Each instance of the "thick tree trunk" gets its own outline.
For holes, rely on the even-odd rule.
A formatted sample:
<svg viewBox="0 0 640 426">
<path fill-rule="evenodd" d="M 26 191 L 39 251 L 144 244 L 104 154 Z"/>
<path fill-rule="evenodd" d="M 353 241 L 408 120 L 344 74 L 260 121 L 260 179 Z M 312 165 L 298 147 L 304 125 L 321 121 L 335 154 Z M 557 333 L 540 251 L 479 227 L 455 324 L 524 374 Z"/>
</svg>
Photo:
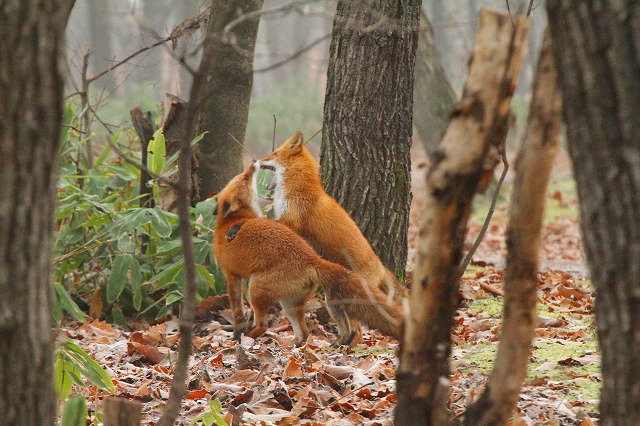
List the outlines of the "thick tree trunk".
<svg viewBox="0 0 640 426">
<path fill-rule="evenodd" d="M 202 198 L 207 198 L 211 193 L 220 191 L 230 179 L 242 171 L 242 148 L 236 140 L 242 143 L 244 140 L 253 81 L 253 59 L 259 16 L 240 21 L 228 34 L 217 34 L 210 38 L 211 42 L 204 46 L 203 56 L 208 56 L 214 51 L 216 59 L 208 73 L 203 89 L 198 99 L 199 120 L 196 126 L 196 134 L 208 131 L 199 145 L 199 160 L 200 166 L 198 172 L 201 188 L 200 193 Z M 219 26 L 220 17 L 226 15 L 226 10 L 233 0 L 214 0 L 211 9 L 208 31 L 212 31 Z M 263 0 L 243 0 L 238 15 L 261 10 Z"/>
<path fill-rule="evenodd" d="M 58 147 L 61 130 L 63 85 L 59 65 L 65 26 L 74 1 L 70 0 L 3 0 L 0 7 L 0 120 L 0 425 L 54 425 L 55 393 L 53 387 L 53 352 L 50 269 L 51 265 L 53 219 L 58 157 Z"/>
<path fill-rule="evenodd" d="M 505 296 L 501 337 L 494 367 L 485 390 L 478 401 L 468 407 L 465 416 L 465 425 L 506 425 L 517 404 L 521 387 L 525 378 L 537 321 L 536 304 L 538 278 L 540 239 L 547 187 L 552 166 L 559 145 L 561 121 L 561 97 L 556 82 L 557 77 L 551 49 L 551 41 L 548 33 L 546 33 L 538 61 L 527 130 L 515 166 L 516 177 L 514 186 L 507 239 L 508 252 L 505 281 Z"/>
<path fill-rule="evenodd" d="M 580 203 L 582 232 L 586 254 L 597 295 L 596 323 L 602 358 L 602 388 L 600 401 L 601 425 L 636 425 L 640 418 L 640 83 L 640 4 L 635 1 L 601 1 L 597 2 L 548 0 L 547 8 L 560 85 L 563 93 L 563 110 Z"/>
<path fill-rule="evenodd" d="M 413 77 L 420 11 L 420 0 L 380 0 L 358 1 L 345 0 L 338 3 L 334 25 L 324 111 L 324 129 L 320 161 L 323 182 L 328 193 L 337 200 L 353 218 L 382 261 L 397 276 L 403 279 L 407 255 L 407 235 L 410 199 L 410 152 L 412 128 Z"/>
<path fill-rule="evenodd" d="M 456 101 L 456 96 L 442 65 L 439 52 L 436 47 L 433 32 L 433 28 L 425 13 L 421 13 L 420 31 L 415 63 L 415 70 L 413 120 L 415 130 L 429 157 L 433 161 L 436 150 L 448 123 L 447 116 Z"/>
<path fill-rule="evenodd" d="M 494 12 L 485 9 L 480 12 L 476 43 L 462 97 L 452 115 L 452 120 L 439 146 L 435 161 L 426 175 L 425 217 L 420 230 L 409 309 L 397 375 L 398 391 L 398 405 L 396 409 L 396 425 L 447 425 L 449 418 L 446 408 L 449 392 L 449 360 L 451 349 L 450 333 L 453 322 L 453 315 L 458 305 L 459 271 L 463 243 L 472 200 L 480 179 L 488 166 L 486 159 L 492 145 L 501 144 L 500 132 L 508 119 L 510 102 L 526 46 L 527 21 L 523 19 L 512 22 L 511 15 Z"/>
</svg>

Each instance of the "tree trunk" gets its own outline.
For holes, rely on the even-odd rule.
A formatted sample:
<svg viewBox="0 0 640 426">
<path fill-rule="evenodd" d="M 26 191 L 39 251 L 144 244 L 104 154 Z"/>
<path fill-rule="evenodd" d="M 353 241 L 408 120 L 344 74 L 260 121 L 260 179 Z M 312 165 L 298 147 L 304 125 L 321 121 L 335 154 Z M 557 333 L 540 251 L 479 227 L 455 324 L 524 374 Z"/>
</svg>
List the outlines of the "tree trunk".
<svg viewBox="0 0 640 426">
<path fill-rule="evenodd" d="M 515 166 L 515 178 L 507 239 L 508 250 L 505 281 L 505 296 L 501 336 L 494 367 L 485 390 L 477 401 L 468 407 L 465 414 L 465 425 L 506 425 L 517 404 L 522 383 L 525 378 L 537 321 L 536 307 L 539 261 L 540 238 L 545 202 L 546 191 L 553 162 L 559 145 L 561 121 L 561 97 L 556 82 L 557 76 L 551 50 L 551 39 L 546 32 L 538 62 L 527 130 Z"/>
<path fill-rule="evenodd" d="M 199 174 L 201 189 L 200 194 L 203 199 L 208 197 L 211 193 L 220 191 L 230 179 L 242 171 L 242 145 L 244 140 L 253 80 L 253 57 L 259 20 L 259 16 L 243 20 L 227 34 L 217 34 L 210 38 L 211 42 L 204 46 L 203 56 L 207 56 L 214 50 L 216 59 L 208 73 L 204 87 L 198 99 L 199 120 L 196 126 L 196 134 L 208 131 L 199 145 Z M 233 0 L 214 0 L 211 9 L 211 15 L 207 31 L 211 32 L 218 27 L 218 21 Z M 239 15 L 261 10 L 263 0 L 242 0 Z"/>
<path fill-rule="evenodd" d="M 167 159 L 179 151 L 186 133 L 185 127 L 186 123 L 187 103 L 173 95 L 167 94 L 163 102 L 163 120 L 162 127 L 165 140 L 166 154 Z M 166 179 L 174 185 L 172 187 L 168 182 L 158 181 L 158 206 L 163 210 L 178 214 L 178 194 L 176 190 L 176 186 L 179 174 L 176 173 Z M 198 146 L 194 146 L 191 150 L 188 190 L 188 200 L 191 205 L 195 205 L 200 199 L 198 172 L 199 168 L 199 163 L 197 158 Z"/>
<path fill-rule="evenodd" d="M 410 199 L 410 154 L 412 127 L 413 89 L 413 77 L 420 11 L 420 0 L 380 0 L 358 1 L 343 0 L 338 3 L 334 24 L 324 111 L 324 129 L 320 160 L 323 182 L 328 193 L 337 200 L 353 218 L 384 264 L 397 276 L 403 279 L 407 255 L 407 235 Z"/>
<path fill-rule="evenodd" d="M 0 6 L 0 98 L 0 349 L 0 425 L 53 425 L 56 403 L 53 381 L 53 349 L 50 270 L 51 264 L 53 220 L 59 144 L 61 129 L 63 82 L 60 71 L 64 30 L 73 4 L 73 0 L 3 0 Z"/>
<path fill-rule="evenodd" d="M 511 15 L 484 10 L 480 12 L 476 43 L 462 97 L 453 113 L 451 122 L 439 146 L 435 161 L 426 175 L 425 217 L 420 229 L 408 315 L 405 324 L 405 333 L 400 353 L 400 365 L 397 373 L 398 403 L 395 422 L 402 425 L 434 425 L 447 424 L 449 419 L 446 406 L 449 394 L 449 360 L 451 349 L 450 331 L 453 324 L 453 316 L 458 305 L 459 271 L 463 245 L 472 199 L 482 175 L 487 172 L 487 156 L 492 145 L 502 142 L 500 134 L 509 115 L 509 106 L 526 46 L 527 21 L 523 18 L 513 22 Z"/>
<path fill-rule="evenodd" d="M 602 356 L 602 386 L 600 402 L 600 425 L 637 425 L 640 415 L 640 138 L 640 3 L 633 1 L 605 1 L 593 2 L 548 0 L 547 8 L 560 85 L 563 93 L 563 110 L 580 203 L 581 223 L 585 250 L 597 296 L 596 325 Z"/>
<path fill-rule="evenodd" d="M 91 0 L 87 2 L 88 12 L 90 47 L 92 53 L 90 61 L 90 69 L 93 74 L 99 73 L 113 65 L 115 57 L 112 44 L 111 23 L 112 13 L 110 0 Z M 114 91 L 116 87 L 116 80 L 114 72 L 106 74 L 97 80 L 95 84 L 103 88 L 109 93 Z"/>
<path fill-rule="evenodd" d="M 442 66 L 439 53 L 434 41 L 433 28 L 425 13 L 422 12 L 418 45 L 416 56 L 415 69 L 413 120 L 415 130 L 429 157 L 433 162 L 435 152 L 448 123 L 447 116 L 451 110 L 456 99 L 455 93 Z"/>
</svg>

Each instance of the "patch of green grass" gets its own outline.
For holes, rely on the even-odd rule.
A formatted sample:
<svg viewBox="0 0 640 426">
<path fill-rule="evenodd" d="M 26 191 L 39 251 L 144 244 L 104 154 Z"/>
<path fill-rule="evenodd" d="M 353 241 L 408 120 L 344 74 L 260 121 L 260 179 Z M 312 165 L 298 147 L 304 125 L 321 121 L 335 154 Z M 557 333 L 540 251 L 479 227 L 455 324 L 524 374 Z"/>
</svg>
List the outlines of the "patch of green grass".
<svg viewBox="0 0 640 426">
<path fill-rule="evenodd" d="M 380 355 L 387 355 L 394 356 L 396 351 L 393 349 L 388 347 L 384 348 L 373 346 L 370 347 L 363 344 L 359 344 L 354 347 L 352 351 L 353 355 L 357 356 Z"/>
<path fill-rule="evenodd" d="M 500 318 L 502 314 L 503 306 L 503 298 L 498 298 L 489 296 L 489 297 L 483 299 L 479 299 L 474 301 L 469 305 L 467 309 L 470 309 L 483 312 L 493 318 Z"/>
</svg>

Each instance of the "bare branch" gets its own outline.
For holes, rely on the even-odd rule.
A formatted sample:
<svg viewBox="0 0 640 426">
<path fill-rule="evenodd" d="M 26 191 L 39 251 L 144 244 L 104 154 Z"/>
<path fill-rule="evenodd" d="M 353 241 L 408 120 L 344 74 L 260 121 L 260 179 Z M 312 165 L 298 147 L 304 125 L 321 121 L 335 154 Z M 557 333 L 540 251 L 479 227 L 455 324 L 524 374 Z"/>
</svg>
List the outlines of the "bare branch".
<svg viewBox="0 0 640 426">
<path fill-rule="evenodd" d="M 191 153 L 191 146 L 190 142 L 193 138 L 194 124 L 199 106 L 197 101 L 208 73 L 217 54 L 214 48 L 208 55 L 203 55 L 198 72 L 194 76 L 185 117 L 185 136 L 182 141 L 178 163 L 178 185 L 177 192 L 179 227 L 184 259 L 185 285 L 185 293 L 180 313 L 179 328 L 181 334 L 178 352 L 178 359 L 171 387 L 170 395 L 164 412 L 157 426 L 173 426 L 180 411 L 181 401 L 187 390 L 188 364 L 193 344 L 192 330 L 195 316 L 196 274 L 195 255 L 192 242 L 191 225 L 189 210 L 189 189 Z M 206 35 L 204 43 L 211 43 L 213 34 L 218 34 L 224 25 L 230 22 L 240 4 L 240 0 L 233 0 L 218 23 L 220 27 Z"/>
</svg>

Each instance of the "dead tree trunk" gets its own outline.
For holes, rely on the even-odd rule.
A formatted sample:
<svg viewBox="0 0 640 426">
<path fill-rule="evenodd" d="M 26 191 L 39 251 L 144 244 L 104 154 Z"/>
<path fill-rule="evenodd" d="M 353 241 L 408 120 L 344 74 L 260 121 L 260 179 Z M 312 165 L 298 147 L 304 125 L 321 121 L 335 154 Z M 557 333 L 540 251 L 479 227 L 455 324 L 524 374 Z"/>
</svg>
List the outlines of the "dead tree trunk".
<svg viewBox="0 0 640 426">
<path fill-rule="evenodd" d="M 412 127 L 413 77 L 420 11 L 420 1 L 378 0 L 358 1 L 344 0 L 339 2 L 334 24 L 324 110 L 324 129 L 320 160 L 323 183 L 328 193 L 340 203 L 356 222 L 385 266 L 397 276 L 403 279 L 407 257 L 407 235 L 410 199 L 410 154 Z"/>
<path fill-rule="evenodd" d="M 56 401 L 53 385 L 53 349 L 51 295 L 52 238 L 58 164 L 58 148 L 61 135 L 63 82 L 60 72 L 65 27 L 74 2 L 70 0 L 2 0 L 0 6 L 0 157 L 0 425 L 54 425 Z"/>
<path fill-rule="evenodd" d="M 120 397 L 107 397 L 104 401 L 104 426 L 139 426 L 141 422 L 141 418 L 142 402 L 130 400 Z"/>
<path fill-rule="evenodd" d="M 557 76 L 551 49 L 551 39 L 546 32 L 538 61 L 529 116 L 528 128 L 515 165 L 515 179 L 507 239 L 508 251 L 505 282 L 505 296 L 501 338 L 492 374 L 481 397 L 466 410 L 464 424 L 469 425 L 501 425 L 507 423 L 516 406 L 522 384 L 525 378 L 537 321 L 536 304 L 537 277 L 539 266 L 540 233 L 542 226 L 546 192 L 553 161 L 559 144 L 561 123 L 561 97 L 556 82 Z"/>
<path fill-rule="evenodd" d="M 597 296 L 596 322 L 599 343 L 602 354 L 602 386 L 600 402 L 600 425 L 636 425 L 640 420 L 640 144 L 640 3 L 630 0 L 589 2 L 570 0 L 548 0 L 546 4 L 563 101 L 563 112 L 567 127 L 568 144 L 576 179 L 581 211 L 580 218 L 585 250 Z"/>
<path fill-rule="evenodd" d="M 185 102 L 177 97 L 172 95 L 167 95 L 163 103 L 163 122 L 162 126 L 165 139 L 166 149 L 166 157 L 170 157 L 179 151 L 185 134 L 185 123 L 187 106 Z M 172 212 L 177 214 L 178 208 L 177 202 L 178 196 L 175 187 L 178 177 L 178 172 L 166 179 L 174 185 L 172 186 L 165 182 L 158 180 L 158 206 L 163 210 Z M 189 189 L 189 199 L 191 204 L 198 202 L 200 198 L 199 193 L 199 180 L 197 172 L 199 167 L 199 163 L 197 158 L 198 146 L 193 146 L 191 150 Z"/>
<path fill-rule="evenodd" d="M 155 131 L 150 110 L 144 115 L 140 107 L 136 107 L 130 111 L 132 123 L 140 140 L 141 148 L 141 161 L 143 165 L 147 165 L 147 151 L 149 143 L 153 138 Z M 146 184 L 152 179 L 147 170 L 140 170 L 139 192 L 140 194 L 139 203 L 140 207 L 146 207 L 153 208 L 155 204 L 153 196 L 152 188 Z"/>
<path fill-rule="evenodd" d="M 484 9 L 480 12 L 476 43 L 461 101 L 455 107 L 450 124 L 439 146 L 435 161 L 426 175 L 426 212 L 420 231 L 410 301 L 410 306 L 397 376 L 398 390 L 398 405 L 396 409 L 396 423 L 404 425 L 434 425 L 447 424 L 449 419 L 446 407 L 449 391 L 449 360 L 451 349 L 450 331 L 453 324 L 453 315 L 458 305 L 459 271 L 463 243 L 472 200 L 480 178 L 485 172 L 486 159 L 490 146 L 496 143 L 496 136 L 508 118 L 510 102 L 524 54 L 528 21 L 519 18 L 514 24 L 510 15 Z"/>
</svg>

